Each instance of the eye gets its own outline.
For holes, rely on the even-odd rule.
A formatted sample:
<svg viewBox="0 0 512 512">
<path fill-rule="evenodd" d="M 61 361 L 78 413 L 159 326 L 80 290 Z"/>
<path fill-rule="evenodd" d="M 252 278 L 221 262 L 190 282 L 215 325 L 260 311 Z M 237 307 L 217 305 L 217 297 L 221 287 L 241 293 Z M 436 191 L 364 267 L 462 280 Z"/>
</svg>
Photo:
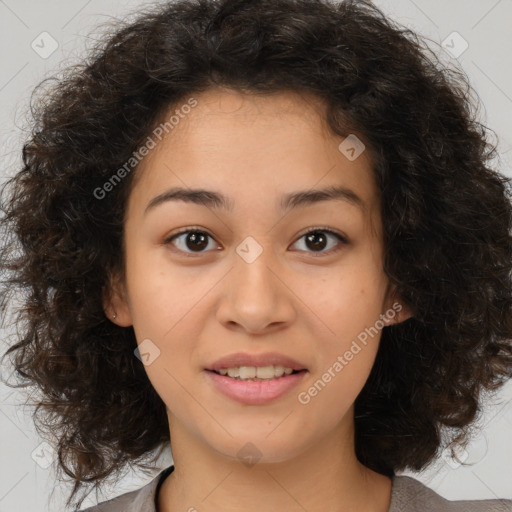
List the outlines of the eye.
<svg viewBox="0 0 512 512">
<path fill-rule="evenodd" d="M 175 245 L 179 251 L 183 252 L 188 255 L 191 254 L 205 252 L 204 249 L 210 246 L 209 239 L 213 240 L 213 237 L 205 231 L 194 228 L 187 228 L 165 239 L 163 243 L 166 245 L 171 244 Z M 222 248 L 217 245 L 217 250 Z M 190 251 L 186 250 L 190 248 Z"/>
<path fill-rule="evenodd" d="M 222 247 L 209 242 L 215 240 L 209 233 L 199 228 L 193 228 L 189 227 L 181 231 L 170 236 L 163 241 L 164 245 L 172 244 L 176 247 L 178 251 L 183 253 L 187 256 L 207 252 L 208 247 L 220 250 Z M 340 245 L 348 244 L 347 239 L 342 235 L 327 228 L 319 227 L 310 230 L 301 236 L 294 245 L 298 244 L 300 240 L 304 239 L 304 245 L 307 247 L 306 252 L 320 253 L 320 255 L 333 253 L 340 249 Z M 335 241 L 331 243 L 332 247 L 327 250 L 323 250 L 329 245 L 329 240 Z"/>
<path fill-rule="evenodd" d="M 341 248 L 339 245 L 348 244 L 347 239 L 342 235 L 327 228 L 323 228 L 319 227 L 309 231 L 301 236 L 295 244 L 304 239 L 304 244 L 307 248 L 311 249 L 313 253 L 328 254 L 335 252 Z M 324 250 L 328 243 L 329 239 L 335 240 L 334 245 L 327 250 Z M 317 257 L 317 254 L 313 255 Z"/>
</svg>

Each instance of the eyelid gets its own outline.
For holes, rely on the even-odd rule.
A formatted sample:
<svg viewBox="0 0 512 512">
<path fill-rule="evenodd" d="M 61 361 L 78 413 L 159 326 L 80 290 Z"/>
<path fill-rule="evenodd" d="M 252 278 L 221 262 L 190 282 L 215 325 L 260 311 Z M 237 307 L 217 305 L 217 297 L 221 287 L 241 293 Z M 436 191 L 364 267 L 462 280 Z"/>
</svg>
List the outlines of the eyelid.
<svg viewBox="0 0 512 512">
<path fill-rule="evenodd" d="M 171 234 L 165 238 L 164 243 L 168 243 L 173 238 L 185 233 L 198 231 L 196 232 L 204 232 L 204 233 L 209 235 L 210 237 L 214 239 L 214 236 L 206 229 L 202 227 L 198 226 L 187 226 L 183 228 L 182 228 L 178 231 Z"/>
</svg>

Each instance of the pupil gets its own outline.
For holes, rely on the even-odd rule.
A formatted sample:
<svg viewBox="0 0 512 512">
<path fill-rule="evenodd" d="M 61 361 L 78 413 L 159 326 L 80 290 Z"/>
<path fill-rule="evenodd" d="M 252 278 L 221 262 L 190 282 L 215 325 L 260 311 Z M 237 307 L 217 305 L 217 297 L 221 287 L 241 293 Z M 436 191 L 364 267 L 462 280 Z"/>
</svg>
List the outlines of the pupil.
<svg viewBox="0 0 512 512">
<path fill-rule="evenodd" d="M 204 233 L 198 232 L 193 232 L 187 236 L 186 242 L 188 248 L 194 251 L 203 249 L 207 246 L 208 242 L 207 237 Z"/>
<path fill-rule="evenodd" d="M 321 249 L 325 248 L 326 244 L 326 237 L 320 232 L 313 232 L 309 234 L 308 234 L 306 238 L 306 242 L 309 248 L 316 249 Z"/>
</svg>

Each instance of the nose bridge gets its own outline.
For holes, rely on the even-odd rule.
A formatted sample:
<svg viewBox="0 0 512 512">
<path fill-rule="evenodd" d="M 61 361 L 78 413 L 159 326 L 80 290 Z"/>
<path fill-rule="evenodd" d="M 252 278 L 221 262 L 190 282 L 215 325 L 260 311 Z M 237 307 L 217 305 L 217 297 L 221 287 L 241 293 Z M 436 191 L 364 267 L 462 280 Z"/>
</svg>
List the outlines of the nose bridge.
<svg viewBox="0 0 512 512">
<path fill-rule="evenodd" d="M 235 265 L 235 275 L 239 284 L 238 291 L 243 292 L 245 296 L 254 295 L 258 298 L 258 295 L 262 296 L 269 292 L 274 285 L 275 276 L 270 270 L 275 264 L 274 256 L 271 253 L 272 249 L 267 245 L 265 248 L 251 237 L 250 236 L 236 248 L 237 257 Z"/>
<path fill-rule="evenodd" d="M 276 286 L 275 277 L 269 268 L 275 267 L 275 261 L 270 244 L 260 239 L 260 242 L 250 236 L 245 239 L 237 246 L 236 251 L 235 275 L 237 282 L 236 295 L 244 297 L 257 304 L 261 304 L 268 303 L 273 300 Z"/>
<path fill-rule="evenodd" d="M 234 268 L 229 274 L 229 283 L 225 291 L 219 311 L 219 320 L 226 322 L 235 322 L 250 331 L 257 331 L 263 329 L 269 325 L 289 321 L 294 311 L 286 288 L 276 276 L 279 266 L 270 246 L 266 244 L 265 246 L 252 237 L 248 237 L 238 245 L 234 257 Z"/>
</svg>

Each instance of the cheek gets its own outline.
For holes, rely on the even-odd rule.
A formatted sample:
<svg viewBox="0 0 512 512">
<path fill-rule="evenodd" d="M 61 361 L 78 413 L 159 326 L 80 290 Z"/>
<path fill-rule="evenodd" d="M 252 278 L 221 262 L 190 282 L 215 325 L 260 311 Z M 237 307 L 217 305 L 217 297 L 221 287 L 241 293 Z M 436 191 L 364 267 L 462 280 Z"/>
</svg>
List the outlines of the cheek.
<svg viewBox="0 0 512 512">
<path fill-rule="evenodd" d="M 174 269 L 159 256 L 150 261 L 147 254 L 133 250 L 127 260 L 127 282 L 130 299 L 130 310 L 132 323 L 140 354 L 144 360 L 144 353 L 149 353 L 149 364 L 145 364 L 144 368 L 152 385 L 170 409 L 188 404 L 186 393 L 180 384 L 185 382 L 194 362 L 192 357 L 195 349 L 195 341 L 200 339 L 201 322 L 189 321 L 195 316 L 204 314 L 204 309 L 207 301 L 200 301 L 205 294 L 206 278 L 199 283 L 182 272 L 176 267 Z"/>
<path fill-rule="evenodd" d="M 385 276 L 370 266 L 365 266 L 364 262 L 360 265 L 348 265 L 336 272 L 332 272 L 329 276 L 303 282 L 300 288 L 297 288 L 297 295 L 304 298 L 304 302 L 314 313 L 326 334 L 325 338 L 330 340 L 328 344 L 341 349 L 348 338 L 354 338 L 366 328 L 375 324 L 383 310 L 386 286 Z"/>
<path fill-rule="evenodd" d="M 369 271 L 372 267 L 362 265 L 358 268 L 354 267 L 345 273 L 339 273 L 338 277 L 322 283 L 322 286 L 310 287 L 311 309 L 315 311 L 322 324 L 327 327 L 318 332 L 317 336 L 312 337 L 316 353 L 322 355 L 318 358 L 320 365 L 314 377 L 320 379 L 317 388 L 326 390 L 321 393 L 327 405 L 339 404 L 340 397 L 350 405 L 364 385 L 373 365 L 378 348 L 383 325 L 380 316 L 384 311 L 385 280 L 383 275 Z"/>
<path fill-rule="evenodd" d="M 213 279 L 206 276 L 199 279 L 175 265 L 171 265 L 164 249 L 152 250 L 143 250 L 135 246 L 128 248 L 127 267 L 127 285 L 130 298 L 132 322 L 135 330 L 143 337 L 151 336 L 164 340 L 169 333 L 195 306 L 203 296 L 209 280 L 213 283 Z"/>
<path fill-rule="evenodd" d="M 351 313 L 339 315 L 337 322 L 333 319 L 335 334 L 330 336 L 326 335 L 316 341 L 316 352 L 321 355 L 318 365 L 305 386 L 301 390 L 303 395 L 299 397 L 299 403 L 311 406 L 324 414 L 326 423 L 336 423 L 341 419 L 353 403 L 364 386 L 372 369 L 378 349 L 381 334 L 381 330 L 375 328 L 374 315 L 363 314 L 356 310 Z"/>
</svg>

